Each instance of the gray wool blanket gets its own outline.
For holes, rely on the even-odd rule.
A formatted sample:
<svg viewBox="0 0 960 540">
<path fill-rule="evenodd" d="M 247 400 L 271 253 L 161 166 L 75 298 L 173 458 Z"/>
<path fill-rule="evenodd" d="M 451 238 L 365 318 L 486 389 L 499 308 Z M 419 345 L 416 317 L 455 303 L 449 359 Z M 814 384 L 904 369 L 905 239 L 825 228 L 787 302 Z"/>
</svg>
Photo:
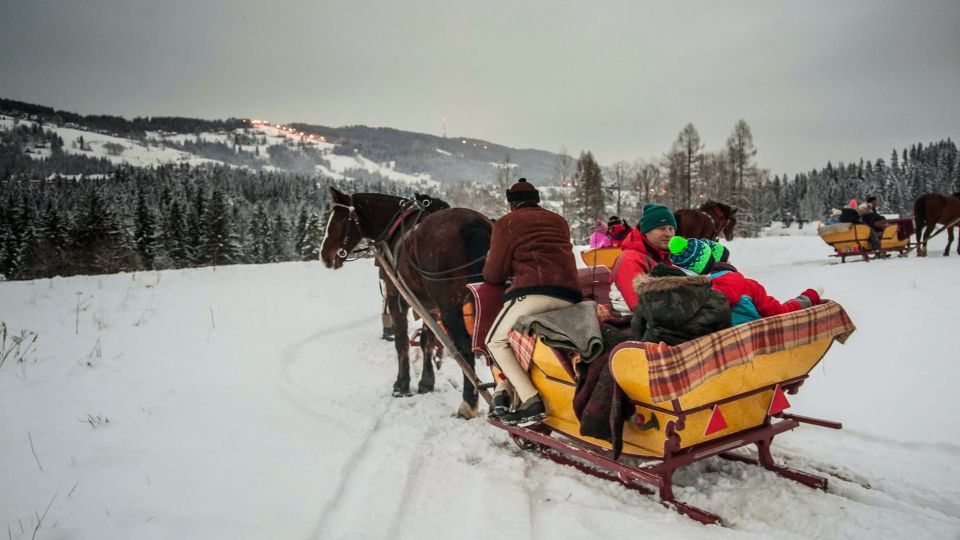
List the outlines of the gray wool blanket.
<svg viewBox="0 0 960 540">
<path fill-rule="evenodd" d="M 538 314 L 521 316 L 514 326 L 514 330 L 528 334 L 535 333 L 543 338 L 544 343 L 553 348 L 577 350 L 584 362 L 590 362 L 603 352 L 603 342 L 597 316 L 597 304 L 592 301 L 584 301 L 568 307 Z"/>
</svg>

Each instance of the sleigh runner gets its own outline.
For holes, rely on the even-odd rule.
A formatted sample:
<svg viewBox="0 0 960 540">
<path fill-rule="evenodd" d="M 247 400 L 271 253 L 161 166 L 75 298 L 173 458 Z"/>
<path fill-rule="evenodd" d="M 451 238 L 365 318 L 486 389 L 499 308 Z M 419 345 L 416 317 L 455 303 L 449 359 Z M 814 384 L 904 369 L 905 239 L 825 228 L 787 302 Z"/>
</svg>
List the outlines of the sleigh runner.
<svg viewBox="0 0 960 540">
<path fill-rule="evenodd" d="M 752 460 L 728 452 L 749 445 L 758 446 L 758 464 L 780 475 L 812 487 L 826 489 L 827 479 L 774 464 L 770 451 L 773 438 L 804 423 L 839 429 L 840 423 L 787 414 L 790 405 L 787 395 L 795 394 L 835 340 L 843 343 L 856 328 L 840 305 L 830 301 L 808 309 L 740 325 L 672 347 L 661 344 L 629 342 L 618 345 L 610 355 L 610 372 L 628 398 L 632 409 L 623 413 L 622 452 L 617 458 L 611 441 L 584 435 L 573 405 L 581 359 L 576 353 L 547 346 L 542 337 L 512 332 L 510 342 L 544 401 L 548 417 L 539 425 L 527 428 L 510 426 L 493 419 L 490 423 L 507 431 L 523 449 L 534 450 L 553 460 L 647 493 L 654 487 L 664 503 L 702 523 L 719 523 L 722 518 L 674 499 L 671 478 L 675 469 L 716 455 L 747 462 Z M 467 327 L 473 330 L 475 351 L 483 352 L 484 326 L 496 312 L 494 296 L 481 285 L 471 285 L 474 307 Z M 598 300 L 598 317 L 605 317 L 605 288 L 598 289 L 597 269 L 581 270 L 584 293 Z"/>
</svg>

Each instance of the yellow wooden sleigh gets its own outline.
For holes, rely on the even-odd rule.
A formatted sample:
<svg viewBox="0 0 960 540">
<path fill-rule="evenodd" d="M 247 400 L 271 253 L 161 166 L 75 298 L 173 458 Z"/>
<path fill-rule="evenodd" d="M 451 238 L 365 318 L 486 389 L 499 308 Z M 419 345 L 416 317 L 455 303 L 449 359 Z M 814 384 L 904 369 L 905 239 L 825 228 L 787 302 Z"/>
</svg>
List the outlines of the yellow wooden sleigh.
<svg viewBox="0 0 960 540">
<path fill-rule="evenodd" d="M 623 250 L 618 247 L 604 247 L 585 250 L 580 252 L 581 258 L 588 267 L 602 266 L 612 270 L 617 259 Z"/>
<path fill-rule="evenodd" d="M 904 258 L 914 246 L 909 239 L 909 234 L 903 234 L 900 223 L 888 223 L 879 237 L 880 245 L 879 249 L 873 249 L 870 242 L 870 226 L 863 224 L 838 223 L 819 227 L 818 233 L 822 240 L 833 248 L 835 253 L 830 256 L 840 257 L 843 263 L 848 256 L 862 257 L 866 262 L 872 258 L 883 258 L 894 252 Z"/>
<path fill-rule="evenodd" d="M 547 417 L 542 424 L 525 428 L 507 425 L 494 419 L 489 422 L 509 432 L 516 443 L 525 449 L 538 451 L 546 457 L 644 492 L 651 492 L 643 484 L 655 486 L 662 502 L 703 523 L 722 523 L 721 517 L 674 499 L 671 476 L 677 468 L 715 455 L 755 463 L 780 475 L 819 489 L 826 489 L 827 479 L 774 464 L 770 450 L 773 437 L 805 423 L 839 429 L 840 423 L 789 414 L 787 394 L 795 394 L 835 340 L 844 341 L 856 329 L 841 306 L 831 301 L 802 311 L 743 324 L 674 347 L 636 342 L 622 343 L 610 353 L 611 374 L 634 407 L 623 427 L 621 456 L 615 460 L 611 441 L 581 435 L 581 425 L 573 409 L 578 358 L 568 351 L 554 350 L 534 335 L 532 350 L 518 350 L 518 355 L 529 355 L 530 377 L 545 402 Z M 735 448 L 756 444 L 759 458 L 755 461 L 728 452 Z"/>
</svg>

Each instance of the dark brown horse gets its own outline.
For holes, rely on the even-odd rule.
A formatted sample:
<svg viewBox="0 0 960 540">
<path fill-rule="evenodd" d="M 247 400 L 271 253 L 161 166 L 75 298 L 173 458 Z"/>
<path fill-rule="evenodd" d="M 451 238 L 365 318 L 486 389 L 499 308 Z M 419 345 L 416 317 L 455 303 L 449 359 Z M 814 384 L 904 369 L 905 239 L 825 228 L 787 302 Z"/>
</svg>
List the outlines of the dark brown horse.
<svg viewBox="0 0 960 540">
<path fill-rule="evenodd" d="M 696 209 L 680 209 L 673 213 L 677 222 L 677 235 L 689 238 L 706 238 L 716 241 L 722 233 L 727 241 L 733 240 L 733 230 L 736 224 L 736 219 L 735 215 L 738 209 L 716 201 L 709 200 Z"/>
<path fill-rule="evenodd" d="M 954 228 L 960 226 L 960 191 L 950 196 L 946 196 L 934 193 L 923 194 L 915 200 L 914 205 L 915 232 L 917 243 L 917 253 L 919 257 L 927 256 L 927 243 L 938 224 L 947 226 L 948 240 L 943 256 L 949 256 L 950 249 L 954 239 Z M 960 254 L 960 242 L 956 253 Z"/>
<path fill-rule="evenodd" d="M 470 338 L 462 316 L 462 302 L 467 294 L 466 283 L 480 281 L 485 256 L 489 248 L 492 224 L 485 216 L 472 210 L 461 208 L 447 208 L 432 212 L 421 211 L 424 203 L 392 196 L 372 193 L 345 194 L 331 187 L 330 191 L 333 207 L 320 253 L 321 259 L 328 268 L 340 269 L 349 254 L 362 239 L 374 242 L 385 240 L 395 255 L 398 274 L 427 309 L 440 314 L 440 320 L 463 358 L 472 366 L 474 361 Z M 396 288 L 387 280 L 386 299 L 392 318 L 399 369 L 393 388 L 393 396 L 410 396 L 409 343 L 406 339 L 408 306 Z M 422 332 L 421 343 L 424 360 L 418 392 L 429 392 L 434 389 L 435 379 L 432 355 L 436 337 L 430 332 Z M 461 417 L 470 418 L 477 415 L 478 393 L 465 374 L 463 385 L 463 402 L 458 413 Z"/>
</svg>

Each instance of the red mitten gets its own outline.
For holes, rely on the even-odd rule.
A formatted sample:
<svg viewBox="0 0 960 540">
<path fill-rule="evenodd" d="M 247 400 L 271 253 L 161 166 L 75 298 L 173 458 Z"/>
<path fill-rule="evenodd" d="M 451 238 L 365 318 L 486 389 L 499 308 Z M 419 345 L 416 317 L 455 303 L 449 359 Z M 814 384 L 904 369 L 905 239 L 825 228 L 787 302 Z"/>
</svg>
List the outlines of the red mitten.
<svg viewBox="0 0 960 540">
<path fill-rule="evenodd" d="M 812 289 L 807 289 L 800 294 L 800 296 L 806 297 L 812 305 L 819 305 L 822 301 L 819 294 L 816 290 Z"/>
</svg>

